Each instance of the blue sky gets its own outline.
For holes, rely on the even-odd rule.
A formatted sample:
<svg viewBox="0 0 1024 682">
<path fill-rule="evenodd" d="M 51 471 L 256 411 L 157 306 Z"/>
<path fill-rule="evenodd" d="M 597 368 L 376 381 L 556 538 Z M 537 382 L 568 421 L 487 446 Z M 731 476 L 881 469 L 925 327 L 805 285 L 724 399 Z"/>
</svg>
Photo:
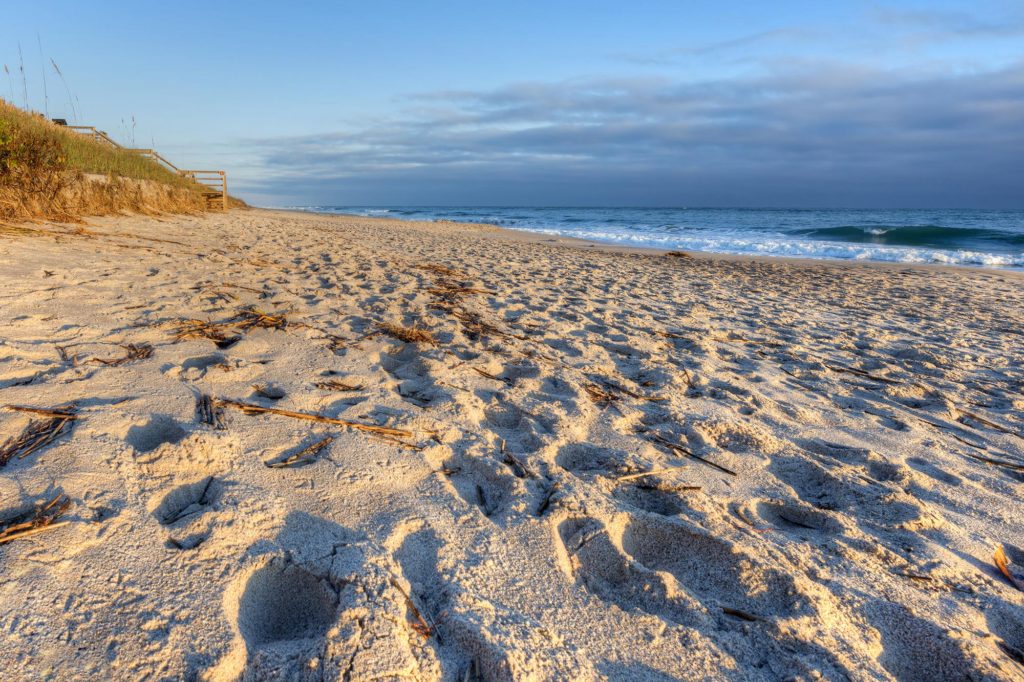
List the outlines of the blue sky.
<svg viewBox="0 0 1024 682">
<path fill-rule="evenodd" d="M 74 2 L 8 3 L 0 29 L 0 60 L 12 70 L 12 82 L 0 82 L 2 96 L 23 104 L 18 43 L 24 55 L 29 107 L 71 118 L 68 95 L 48 62 L 53 58 L 63 71 L 81 120 L 141 146 L 153 145 L 181 165 L 226 168 L 236 192 L 260 205 L 359 204 L 1023 207 L 1024 191 L 1024 5 L 1017 0 L 846 2 L 432 2 Z M 44 59 L 49 103 L 43 98 Z"/>
</svg>

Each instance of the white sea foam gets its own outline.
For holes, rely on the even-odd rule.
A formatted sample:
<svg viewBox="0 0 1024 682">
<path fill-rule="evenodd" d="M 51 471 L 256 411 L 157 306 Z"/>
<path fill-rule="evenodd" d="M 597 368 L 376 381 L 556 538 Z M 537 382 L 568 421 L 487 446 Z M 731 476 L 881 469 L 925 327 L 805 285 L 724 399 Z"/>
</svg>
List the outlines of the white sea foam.
<svg viewBox="0 0 1024 682">
<path fill-rule="evenodd" d="M 678 235 L 634 234 L 589 230 L 585 233 L 547 228 L 513 228 L 539 233 L 580 238 L 609 243 L 641 247 L 688 250 L 739 255 L 756 255 L 838 260 L 859 260 L 912 263 L 928 263 L 993 267 L 1024 267 L 1024 256 L 1019 256 L 963 250 L 946 250 L 915 247 L 883 246 L 824 241 L 765 238 L 757 239 L 728 236 L 716 237 L 687 237 Z"/>
<path fill-rule="evenodd" d="M 411 220 L 450 220 L 489 223 L 512 229 L 631 246 L 734 254 L 844 260 L 858 260 L 993 267 L 1024 267 L 1024 254 L 1013 236 L 1020 233 L 1024 220 L 1023 212 L 864 211 L 845 210 L 601 209 L 429 207 L 381 208 L 377 207 L 298 207 L 315 212 L 394 217 Z M 965 248 L 911 245 L 864 243 L 859 240 L 843 241 L 837 238 L 850 225 L 862 224 L 861 233 L 880 238 L 903 227 L 933 227 L 947 240 L 956 239 L 956 228 L 964 229 Z M 985 252 L 971 247 L 984 246 L 985 238 L 1006 248 Z M 949 229 L 934 227 L 946 224 L 957 226 Z"/>
</svg>

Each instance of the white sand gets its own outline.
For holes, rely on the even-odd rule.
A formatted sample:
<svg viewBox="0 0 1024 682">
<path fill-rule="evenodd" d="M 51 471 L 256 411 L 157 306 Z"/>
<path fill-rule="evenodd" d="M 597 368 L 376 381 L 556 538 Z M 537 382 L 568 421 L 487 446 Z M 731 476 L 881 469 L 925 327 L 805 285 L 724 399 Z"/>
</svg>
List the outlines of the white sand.
<svg viewBox="0 0 1024 682">
<path fill-rule="evenodd" d="M 876 679 L 935 680 L 1024 679 L 1024 599 L 991 563 L 998 542 L 1024 574 L 1024 408 L 1024 279 L 999 271 L 809 263 L 627 252 L 473 226 L 247 211 L 200 218 L 95 219 L 89 237 L 52 225 L 48 234 L 0 237 L 0 403 L 47 408 L 74 402 L 80 419 L 53 443 L 0 469 L 0 520 L 4 525 L 62 491 L 72 500 L 61 526 L 0 546 L 0 669 L 4 680 L 367 679 Z M 223 407 L 223 430 L 198 420 L 195 399 L 203 394 L 411 431 L 395 441 L 338 426 Z M 224 323 L 248 305 L 287 317 L 286 329 L 250 328 L 229 348 L 201 338 L 175 341 L 175 324 L 188 317 Z M 385 322 L 427 328 L 437 344 L 408 344 L 373 332 Z M 267 467 L 329 435 L 334 437 L 307 467 Z M 122 357 L 128 344 L 153 344 L 152 356 L 114 367 L 93 360 Z M 0 409 L 0 435 L 17 436 L 32 415 Z M 340 392 L 314 386 L 331 378 L 362 388 Z M 254 394 L 253 383 L 284 393 L 277 401 Z M 479 292 L 430 291 L 445 280 Z M 705 462 L 657 444 L 658 439 L 680 444 Z M 462 273 L 446 276 L 422 267 L 437 264 Z"/>
</svg>

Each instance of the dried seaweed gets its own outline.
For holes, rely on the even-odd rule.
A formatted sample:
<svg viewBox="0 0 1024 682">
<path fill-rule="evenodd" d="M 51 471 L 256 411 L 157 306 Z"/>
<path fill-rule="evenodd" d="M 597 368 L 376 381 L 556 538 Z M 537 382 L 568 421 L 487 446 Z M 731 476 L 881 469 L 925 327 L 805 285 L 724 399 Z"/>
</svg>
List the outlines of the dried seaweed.
<svg viewBox="0 0 1024 682">
<path fill-rule="evenodd" d="M 407 327 L 392 323 L 382 323 L 379 327 L 379 331 L 384 334 L 402 341 L 406 343 L 426 343 L 432 345 L 436 345 L 435 339 L 432 333 L 426 329 L 415 327 Z"/>
<path fill-rule="evenodd" d="M 216 399 L 208 395 L 202 394 L 196 397 L 196 412 L 200 422 L 214 427 L 219 430 L 224 428 L 223 415 L 223 411 Z"/>
<path fill-rule="evenodd" d="M 428 264 L 419 264 L 415 266 L 418 269 L 430 272 L 443 277 L 465 277 L 465 274 L 459 271 L 443 265 L 427 263 Z"/>
<path fill-rule="evenodd" d="M 362 390 L 366 387 L 362 384 L 349 384 L 339 379 L 329 379 L 318 382 L 314 382 L 314 386 L 320 389 L 325 390 L 345 392 L 352 392 Z"/>
<path fill-rule="evenodd" d="M 245 331 L 255 328 L 277 329 L 282 330 L 288 328 L 289 322 L 284 314 L 274 315 L 265 312 L 255 306 L 247 306 L 239 310 L 238 315 L 233 321 L 240 330 Z"/>
<path fill-rule="evenodd" d="M 213 323 L 196 319 L 186 319 L 178 322 L 174 333 L 176 341 L 181 341 L 196 338 L 204 338 L 214 341 L 218 348 L 223 349 L 230 347 L 240 340 L 241 336 L 234 332 L 230 324 Z"/>
<path fill-rule="evenodd" d="M 668 400 L 668 397 L 658 396 L 648 396 L 641 394 L 611 380 L 600 376 L 598 380 L 607 388 L 635 399 L 644 400 L 652 402 L 662 402 Z"/>
<path fill-rule="evenodd" d="M 431 303 L 430 308 L 448 313 L 462 324 L 464 332 L 470 339 L 475 340 L 483 336 L 490 335 L 516 338 L 524 341 L 527 337 L 512 334 L 486 321 L 478 313 L 468 310 L 461 303 L 444 300 Z"/>
<path fill-rule="evenodd" d="M 74 408 L 62 408 L 48 409 L 19 406 L 7 405 L 7 409 L 42 415 L 44 418 L 31 420 L 27 427 L 16 437 L 8 438 L 0 448 L 0 467 L 4 466 L 13 458 L 23 459 L 37 450 L 52 442 L 66 431 L 77 418 Z"/>
<path fill-rule="evenodd" d="M 121 344 L 126 351 L 125 355 L 118 357 L 106 359 L 100 358 L 94 358 L 92 361 L 108 366 L 118 366 L 139 360 L 151 358 L 154 352 L 154 348 L 149 343 L 133 344 Z"/>
<path fill-rule="evenodd" d="M 1000 571 L 1017 590 L 1024 592 L 1024 580 L 1019 579 L 1010 571 L 1009 562 L 1006 556 L 1003 545 L 997 545 L 993 558 L 995 564 Z"/>
<path fill-rule="evenodd" d="M 593 403 L 603 406 L 610 405 L 620 399 L 620 396 L 612 393 L 594 383 L 584 385 L 584 389 Z"/>
</svg>

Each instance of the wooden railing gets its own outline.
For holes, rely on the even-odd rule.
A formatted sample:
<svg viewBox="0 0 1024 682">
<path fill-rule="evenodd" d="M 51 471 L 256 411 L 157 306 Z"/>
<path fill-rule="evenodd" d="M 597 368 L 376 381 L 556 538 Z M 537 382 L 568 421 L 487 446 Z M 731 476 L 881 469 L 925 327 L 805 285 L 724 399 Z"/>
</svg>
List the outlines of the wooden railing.
<svg viewBox="0 0 1024 682">
<path fill-rule="evenodd" d="M 182 176 L 190 179 L 200 185 L 203 189 L 203 194 L 206 199 L 207 208 L 227 210 L 228 206 L 227 181 L 225 172 L 220 170 L 191 170 L 184 169 L 176 171 Z"/>
<path fill-rule="evenodd" d="M 103 131 L 101 131 L 92 126 L 66 126 L 67 128 L 88 136 L 99 142 L 108 144 L 116 148 L 124 148 L 112 139 Z"/>
<path fill-rule="evenodd" d="M 161 155 L 156 151 L 152 149 L 130 148 L 124 148 L 125 151 L 133 152 L 145 157 L 149 158 L 162 165 L 173 172 L 178 173 L 180 169 Z"/>
<path fill-rule="evenodd" d="M 228 204 L 226 173 L 221 170 L 192 170 L 180 169 L 153 149 L 135 148 L 127 148 L 114 141 L 103 131 L 99 130 L 92 126 L 65 126 L 71 130 L 90 137 L 98 142 L 148 158 L 177 174 L 187 178 L 200 185 L 208 209 L 214 209 L 227 210 Z"/>
</svg>

